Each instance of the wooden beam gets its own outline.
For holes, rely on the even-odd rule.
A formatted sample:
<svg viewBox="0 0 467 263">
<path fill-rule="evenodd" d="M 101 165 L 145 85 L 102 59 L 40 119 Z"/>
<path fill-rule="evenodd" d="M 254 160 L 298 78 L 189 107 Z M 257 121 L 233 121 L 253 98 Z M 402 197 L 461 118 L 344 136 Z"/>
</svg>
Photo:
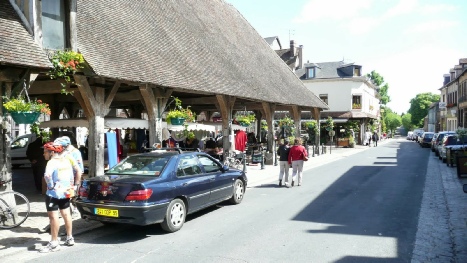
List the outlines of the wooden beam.
<svg viewBox="0 0 467 263">
<path fill-rule="evenodd" d="M 78 86 L 78 90 L 82 96 L 83 100 L 82 100 L 89 112 L 88 121 L 90 117 L 98 116 L 97 115 L 99 114 L 100 106 L 98 102 L 93 94 L 92 90 L 89 85 L 85 76 L 81 75 L 77 75 L 75 74 L 74 76 L 75 82 Z"/>
<path fill-rule="evenodd" d="M 111 103 L 115 96 L 120 86 L 120 81 L 116 81 L 112 89 L 105 100 L 104 107 L 106 110 L 106 112 L 105 116 L 108 113 Z"/>
<path fill-rule="evenodd" d="M 301 116 L 301 112 L 299 106 L 295 105 L 293 105 L 291 110 L 290 112 L 293 118 L 296 129 L 296 132 L 295 137 L 298 138 L 300 137 L 300 133 L 301 123 L 300 124 Z"/>
<path fill-rule="evenodd" d="M 219 107 L 219 110 L 221 114 L 222 122 L 223 145 L 224 153 L 224 159 L 226 154 L 230 149 L 229 135 L 231 135 L 231 131 L 232 132 L 230 123 L 232 119 L 232 108 L 235 103 L 236 98 L 234 97 L 223 95 L 216 95 Z"/>
<path fill-rule="evenodd" d="M 60 84 L 65 84 L 67 83 L 63 80 L 37 80 L 32 83 L 28 92 L 31 95 L 52 94 L 54 94 L 61 93 L 61 89 L 64 87 Z"/>
</svg>

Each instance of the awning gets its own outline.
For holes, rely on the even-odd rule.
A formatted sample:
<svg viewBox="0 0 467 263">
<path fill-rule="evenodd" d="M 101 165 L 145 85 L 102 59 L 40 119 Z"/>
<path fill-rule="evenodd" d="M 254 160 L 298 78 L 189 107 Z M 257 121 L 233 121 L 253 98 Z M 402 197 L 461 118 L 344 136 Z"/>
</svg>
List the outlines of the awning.
<svg viewBox="0 0 467 263">
<path fill-rule="evenodd" d="M 112 117 L 104 119 L 104 127 L 107 129 L 148 129 L 148 121 L 144 119 L 124 118 L 115 118 Z M 61 128 L 80 127 L 84 127 L 89 128 L 88 120 L 84 119 L 61 119 L 57 120 L 53 120 L 49 121 L 41 122 L 39 126 L 41 128 Z M 216 132 L 216 126 L 212 125 L 207 125 L 199 123 L 188 123 L 187 129 L 191 131 L 203 131 Z M 162 122 L 162 126 L 174 131 L 181 131 L 185 129 L 185 125 L 169 125 L 165 122 Z"/>
<path fill-rule="evenodd" d="M 333 122 L 336 123 L 344 123 L 348 122 L 349 119 L 333 119 Z M 326 123 L 327 120 L 326 119 L 322 119 L 321 118 L 320 123 Z"/>
<path fill-rule="evenodd" d="M 148 129 L 148 121 L 143 119 L 125 118 L 104 118 L 104 127 L 107 129 Z M 61 119 L 57 120 L 53 120 L 49 121 L 41 122 L 39 126 L 41 128 L 61 128 L 80 127 L 84 127 L 89 128 L 89 122 L 85 119 Z"/>
</svg>

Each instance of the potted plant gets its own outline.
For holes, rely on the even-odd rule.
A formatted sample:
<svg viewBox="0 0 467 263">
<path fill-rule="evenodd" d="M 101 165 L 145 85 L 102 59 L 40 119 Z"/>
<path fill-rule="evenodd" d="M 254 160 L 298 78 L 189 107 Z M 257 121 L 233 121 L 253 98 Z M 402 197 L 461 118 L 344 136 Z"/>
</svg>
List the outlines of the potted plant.
<svg viewBox="0 0 467 263">
<path fill-rule="evenodd" d="M 289 138 L 295 135 L 295 124 L 293 120 L 290 117 L 286 116 L 283 118 L 278 120 L 278 123 L 280 135 L 279 138 L 282 139 Z M 290 141 L 293 142 L 293 140 Z"/>
<path fill-rule="evenodd" d="M 177 97 L 173 97 L 175 103 L 175 107 L 166 114 L 166 121 L 167 123 L 171 123 L 173 125 L 183 125 L 185 121 L 190 122 L 194 122 L 196 117 L 195 113 L 194 113 L 189 109 L 189 105 L 187 108 L 183 108 L 182 105 L 182 101 L 178 98 Z"/>
<path fill-rule="evenodd" d="M 11 115 L 14 121 L 19 124 L 31 124 L 35 122 L 41 114 L 46 114 L 50 116 L 51 112 L 48 104 L 43 102 L 40 100 L 36 100 L 30 101 L 29 98 L 25 99 L 24 97 L 18 96 L 20 97 L 7 99 L 9 98 L 4 97 L 5 101 L 3 104 L 3 106 L 7 112 Z"/>
<path fill-rule="evenodd" d="M 74 84 L 70 76 L 76 73 L 77 70 L 83 68 L 84 60 L 83 56 L 79 53 L 74 51 L 56 51 L 50 59 L 54 68 L 49 72 L 50 79 L 57 79 L 61 78 L 65 80 L 66 83 Z M 61 83 L 62 87 L 61 94 L 70 94 L 73 92 L 68 92 L 66 89 L 67 84 Z"/>
<path fill-rule="evenodd" d="M 355 140 L 353 136 L 349 136 L 349 146 L 350 148 L 354 148 L 355 146 Z"/>
</svg>

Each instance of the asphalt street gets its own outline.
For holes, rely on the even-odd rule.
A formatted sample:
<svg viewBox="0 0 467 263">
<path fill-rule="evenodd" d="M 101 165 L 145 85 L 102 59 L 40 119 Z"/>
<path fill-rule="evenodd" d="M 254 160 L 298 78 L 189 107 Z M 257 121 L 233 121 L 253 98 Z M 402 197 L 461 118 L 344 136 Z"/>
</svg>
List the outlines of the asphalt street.
<svg viewBox="0 0 467 263">
<path fill-rule="evenodd" d="M 347 149 L 354 152 L 343 152 L 338 149 L 331 154 L 311 159 L 306 168 L 303 186 L 286 189 L 277 187 L 277 167 L 267 165 L 265 170 L 250 166 L 246 174 L 252 178 L 243 203 L 237 206 L 222 204 L 189 216 L 182 230 L 173 234 L 166 234 L 158 226 L 136 227 L 129 226 L 107 227 L 97 223 L 74 221 L 75 228 L 86 228 L 75 235 L 77 246 L 64 248 L 60 252 L 44 255 L 37 253 L 31 243 L 21 243 L 19 239 L 9 239 L 18 245 L 12 246 L 0 241 L 6 247 L 0 251 L 4 259 L 19 261 L 44 262 L 58 261 L 79 262 L 133 262 L 137 261 L 170 262 L 426 262 L 467 262 L 466 221 L 466 196 L 462 191 L 462 183 L 467 183 L 466 178 L 458 179 L 454 169 L 442 163 L 427 149 L 420 148 L 417 144 L 404 140 L 391 140 L 375 148 Z M 47 242 L 47 233 L 39 235 L 39 244 Z M 26 236 L 34 228 L 16 229 Z M 17 253 L 4 253 L 9 250 Z"/>
</svg>

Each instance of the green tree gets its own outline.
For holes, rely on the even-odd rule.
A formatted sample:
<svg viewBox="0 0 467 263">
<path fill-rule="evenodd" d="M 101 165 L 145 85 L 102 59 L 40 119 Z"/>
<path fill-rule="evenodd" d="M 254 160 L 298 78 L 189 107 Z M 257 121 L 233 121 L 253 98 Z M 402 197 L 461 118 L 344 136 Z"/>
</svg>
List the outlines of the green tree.
<svg viewBox="0 0 467 263">
<path fill-rule="evenodd" d="M 402 115 L 402 126 L 408 131 L 410 131 L 414 129 L 414 125 L 412 123 L 412 117 L 410 113 L 409 113 Z"/>
<path fill-rule="evenodd" d="M 391 101 L 389 96 L 388 93 L 389 86 L 388 83 L 386 83 L 385 84 L 384 79 L 380 74 L 373 70 L 371 73 L 367 74 L 367 77 L 377 86 L 379 91 L 377 92 L 379 93 L 381 98 L 380 99 L 381 104 L 385 105 L 389 102 Z"/>
<path fill-rule="evenodd" d="M 423 127 L 424 123 L 424 119 L 427 115 L 428 114 L 429 106 L 434 102 L 435 102 L 439 101 L 440 97 L 440 95 L 429 92 L 427 93 L 423 93 L 417 94 L 415 98 L 411 99 L 410 104 L 411 104 L 410 108 L 408 112 L 409 113 L 411 114 L 411 123 L 416 127 Z"/>
<path fill-rule="evenodd" d="M 391 131 L 392 134 L 394 134 L 396 129 L 401 126 L 402 122 L 401 118 L 402 117 L 395 113 L 393 113 L 392 111 L 386 114 L 385 112 L 385 120 L 387 129 Z"/>
</svg>

